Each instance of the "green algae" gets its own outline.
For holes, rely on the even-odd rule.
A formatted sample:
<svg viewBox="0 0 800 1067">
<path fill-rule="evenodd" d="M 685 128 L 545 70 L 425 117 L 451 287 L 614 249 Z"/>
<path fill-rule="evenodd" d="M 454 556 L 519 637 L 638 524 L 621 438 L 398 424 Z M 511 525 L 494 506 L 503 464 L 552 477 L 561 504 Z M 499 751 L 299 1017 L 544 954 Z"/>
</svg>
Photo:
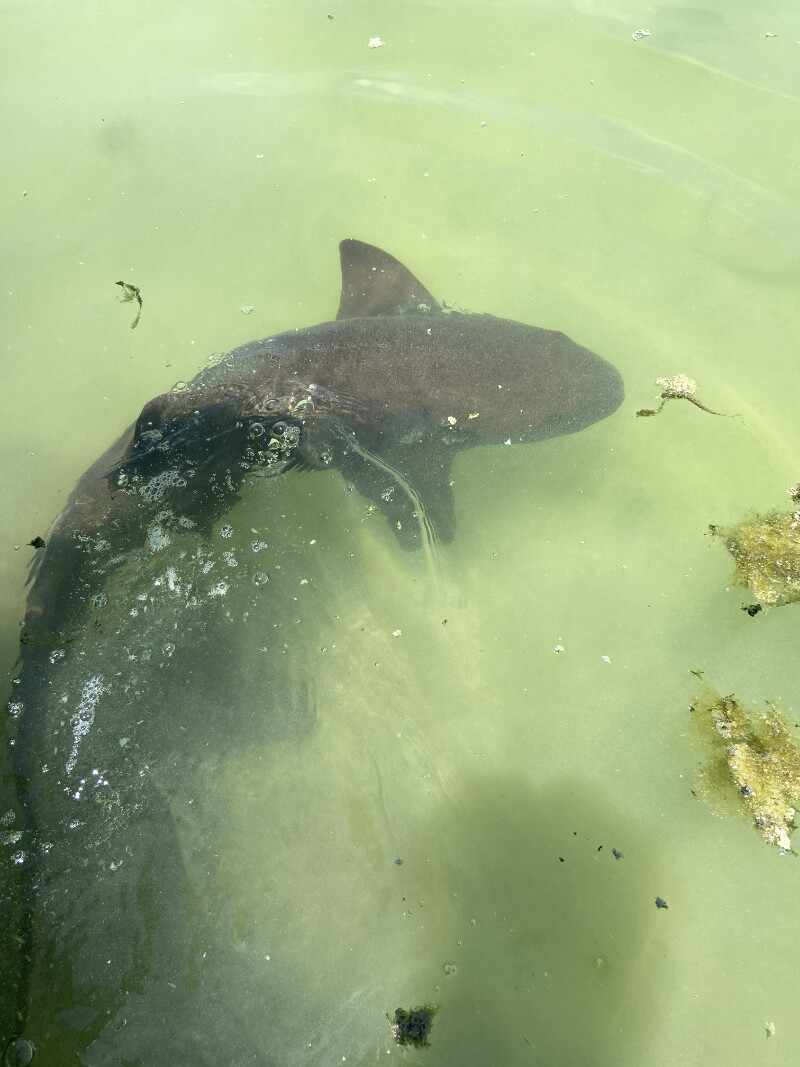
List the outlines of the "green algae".
<svg viewBox="0 0 800 1067">
<path fill-rule="evenodd" d="M 746 707 L 733 695 L 722 696 L 702 681 L 703 691 L 689 707 L 704 748 L 710 749 L 710 755 L 700 770 L 701 792 L 720 815 L 734 808 L 750 820 L 764 839 L 782 852 L 792 852 L 790 834 L 794 828 L 795 806 L 800 800 L 800 746 L 796 733 L 787 723 L 786 713 L 776 704 L 768 703 L 766 712 Z M 701 679 L 702 672 L 691 672 Z"/>
<path fill-rule="evenodd" d="M 711 527 L 712 535 L 722 538 L 735 563 L 737 583 L 748 587 L 759 602 L 766 605 L 779 606 L 800 600 L 800 510 L 786 512 L 776 511 L 763 515 L 757 515 L 732 528 Z M 793 500 L 797 502 L 797 488 L 788 490 Z"/>
<path fill-rule="evenodd" d="M 681 399 L 686 400 L 706 413 L 722 417 L 742 417 L 735 415 L 729 415 L 714 411 L 703 404 L 696 398 L 697 382 L 684 374 L 681 373 L 667 377 L 660 377 L 655 380 L 655 384 L 663 388 L 660 396 L 661 402 L 657 409 L 641 409 L 636 412 L 636 417 L 652 417 L 660 414 L 668 400 L 675 399 Z"/>
<path fill-rule="evenodd" d="M 117 281 L 116 284 L 122 288 L 121 302 L 128 302 L 137 301 L 138 305 L 138 310 L 131 325 L 131 329 L 136 328 L 140 319 L 143 303 L 139 287 L 123 281 Z"/>
</svg>

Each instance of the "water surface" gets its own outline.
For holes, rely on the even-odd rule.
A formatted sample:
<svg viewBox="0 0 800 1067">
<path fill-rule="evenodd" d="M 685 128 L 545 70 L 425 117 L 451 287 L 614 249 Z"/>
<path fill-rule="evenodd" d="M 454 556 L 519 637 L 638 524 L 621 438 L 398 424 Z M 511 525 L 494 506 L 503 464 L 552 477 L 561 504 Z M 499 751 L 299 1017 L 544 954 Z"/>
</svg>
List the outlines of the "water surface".
<svg viewBox="0 0 800 1067">
<path fill-rule="evenodd" d="M 203 609 L 189 619 L 157 553 L 135 560 L 108 586 L 105 613 L 52 668 L 77 700 L 99 663 L 131 684 L 88 735 L 110 762 L 95 769 L 116 789 L 115 766 L 146 770 L 147 818 L 136 835 L 133 778 L 96 825 L 109 831 L 102 866 L 57 865 L 73 905 L 55 913 L 53 1011 L 64 1054 L 96 1040 L 80 1063 L 217 1062 L 229 1048 L 244 1062 L 289 1065 L 372 1064 L 389 1056 L 426 1064 L 698 1065 L 736 1059 L 791 1064 L 800 1033 L 794 1002 L 797 858 L 777 855 L 743 819 L 717 817 L 694 793 L 699 754 L 689 742 L 696 667 L 723 693 L 798 707 L 795 607 L 747 617 L 725 553 L 706 529 L 787 502 L 785 487 L 797 483 L 796 351 L 800 233 L 796 19 L 789 5 L 573 3 L 244 4 L 79 3 L 4 4 L 2 13 L 5 236 L 2 295 L 4 350 L 2 632 L 9 681 L 13 675 L 31 538 L 46 533 L 79 476 L 149 400 L 243 341 L 331 318 L 338 299 L 337 241 L 353 235 L 398 255 L 441 300 L 564 331 L 620 368 L 629 399 L 616 416 L 569 439 L 458 454 L 454 467 L 458 536 L 433 557 L 402 553 L 382 519 L 335 475 L 293 476 L 253 486 L 206 546 L 217 569 L 206 583 L 190 537 L 182 564 Z M 697 379 L 704 403 L 742 419 L 717 418 L 675 401 L 656 420 L 635 418 L 659 393 L 653 379 L 682 371 Z M 396 1047 L 385 1013 L 427 1002 L 440 1007 L 426 1051 Z M 129 939 L 124 922 L 141 924 L 133 958 L 114 957 L 106 987 L 78 987 L 105 950 Z M 65 1062 L 42 1037 L 50 1022 L 35 1013 L 25 1031 L 47 1064 Z M 85 818 L 90 797 L 52 797 L 53 819 Z M 135 905 L 124 897 L 125 861 L 147 871 L 146 891 Z M 142 288 L 141 324 L 118 298 L 119 278 Z M 6 880 L 26 869 L 3 847 Z M 224 569 L 227 593 L 210 595 Z"/>
</svg>

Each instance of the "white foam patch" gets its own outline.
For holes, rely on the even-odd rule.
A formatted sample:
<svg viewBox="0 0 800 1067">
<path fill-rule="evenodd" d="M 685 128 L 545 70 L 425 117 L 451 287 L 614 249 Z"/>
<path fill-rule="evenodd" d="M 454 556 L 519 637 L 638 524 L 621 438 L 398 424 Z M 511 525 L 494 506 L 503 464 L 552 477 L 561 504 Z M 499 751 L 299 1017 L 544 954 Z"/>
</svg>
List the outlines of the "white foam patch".
<svg viewBox="0 0 800 1067">
<path fill-rule="evenodd" d="M 81 696 L 72 719 L 73 745 L 66 766 L 66 770 L 69 775 L 73 772 L 77 759 L 78 749 L 80 742 L 90 729 L 93 723 L 95 715 L 95 710 L 101 696 L 107 689 L 103 684 L 101 675 L 94 675 L 84 685 Z"/>
</svg>

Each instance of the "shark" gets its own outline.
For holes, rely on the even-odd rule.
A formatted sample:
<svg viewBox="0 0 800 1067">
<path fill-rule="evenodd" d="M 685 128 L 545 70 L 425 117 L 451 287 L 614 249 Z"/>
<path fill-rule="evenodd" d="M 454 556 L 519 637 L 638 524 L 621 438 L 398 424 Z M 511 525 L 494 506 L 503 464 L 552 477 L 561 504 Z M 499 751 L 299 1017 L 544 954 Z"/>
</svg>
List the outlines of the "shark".
<svg viewBox="0 0 800 1067">
<path fill-rule="evenodd" d="M 339 246 L 343 287 L 335 320 L 249 342 L 197 374 L 186 387 L 159 395 L 145 405 L 137 420 L 80 479 L 34 567 L 26 618 L 28 636 L 43 626 L 65 629 L 96 589 L 96 576 L 142 545 L 145 531 L 157 515 L 162 523 L 209 527 L 234 505 L 246 479 L 293 470 L 316 471 L 334 468 L 384 514 L 404 549 L 452 541 L 456 525 L 451 476 L 452 457 L 460 450 L 485 445 L 524 444 L 579 431 L 613 414 L 624 398 L 623 378 L 611 363 L 559 332 L 489 315 L 458 312 L 439 303 L 413 273 L 390 254 L 361 240 L 345 239 Z"/>
<path fill-rule="evenodd" d="M 0 924 L 0 1052 L 8 1063 L 175 1063 L 212 1064 L 220 1055 L 267 1064 L 306 1063 L 306 1021 L 281 978 L 265 987 L 262 956 L 241 952 L 250 942 L 216 905 L 230 889 L 214 882 L 214 815 L 204 810 L 203 768 L 212 761 L 256 751 L 266 767 L 283 729 L 298 746 L 309 736 L 306 689 L 314 684 L 313 627 L 296 626 L 299 611 L 338 617 L 343 586 L 332 580 L 307 608 L 297 608 L 292 568 L 275 569 L 266 600 L 250 581 L 239 588 L 251 620 L 245 633 L 234 630 L 226 600 L 208 591 L 227 565 L 209 549 L 216 525 L 256 481 L 296 472 L 336 471 L 383 514 L 403 551 L 449 543 L 457 533 L 451 471 L 455 453 L 472 447 L 525 444 L 577 432 L 613 414 L 623 399 L 623 379 L 609 362 L 557 331 L 447 308 L 397 259 L 372 245 L 350 238 L 340 244 L 342 287 L 336 319 L 246 343 L 205 368 L 186 385 L 151 399 L 131 426 L 80 478 L 46 539 L 38 537 L 10 711 L 15 799 L 4 803 L 3 833 L 16 843 L 18 860 L 1 895 L 15 919 Z M 297 1060 L 266 1052 L 256 1036 L 268 1001 L 270 1029 L 296 1041 Z M 256 671 L 236 666 L 247 632 L 260 644 Z M 285 922 L 298 912 L 290 889 Z M 300 787 L 293 801 L 302 810 L 305 794 Z"/>
</svg>

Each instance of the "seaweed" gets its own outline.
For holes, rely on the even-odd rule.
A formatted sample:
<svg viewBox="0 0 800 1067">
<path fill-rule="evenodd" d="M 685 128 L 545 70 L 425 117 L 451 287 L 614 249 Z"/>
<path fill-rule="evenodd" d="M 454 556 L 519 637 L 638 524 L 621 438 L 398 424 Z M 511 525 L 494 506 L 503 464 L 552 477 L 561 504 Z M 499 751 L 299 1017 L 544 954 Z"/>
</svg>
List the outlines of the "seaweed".
<svg viewBox="0 0 800 1067">
<path fill-rule="evenodd" d="M 656 378 L 655 383 L 662 388 L 660 406 L 655 409 L 641 409 L 636 412 L 637 417 L 649 417 L 658 415 L 663 409 L 667 401 L 671 399 L 685 399 L 703 411 L 716 416 L 734 418 L 742 415 L 731 415 L 714 411 L 707 407 L 696 398 L 697 382 L 684 374 L 680 373 L 672 376 Z"/>
<path fill-rule="evenodd" d="M 691 671 L 702 682 L 703 691 L 691 704 L 690 711 L 704 745 L 710 749 L 710 755 L 701 769 L 702 792 L 718 811 L 733 804 L 751 821 L 764 839 L 784 853 L 792 852 L 790 834 L 794 828 L 795 806 L 800 800 L 800 743 L 787 723 L 786 714 L 776 703 L 767 702 L 767 711 L 746 708 L 734 695 L 722 696 L 703 680 L 701 671 Z"/>
<path fill-rule="evenodd" d="M 747 586 L 762 605 L 779 606 L 800 600 L 800 511 L 794 510 L 787 512 L 776 510 L 764 515 L 757 514 L 733 527 L 725 528 L 714 526 L 708 527 L 713 536 L 722 538 L 735 563 L 737 584 Z M 800 487 L 791 487 L 788 492 L 793 502 L 800 501 Z M 756 613 L 751 605 L 745 609 L 752 615 Z"/>
<path fill-rule="evenodd" d="M 138 325 L 143 305 L 143 302 L 139 288 L 133 284 L 122 281 L 117 281 L 116 284 L 122 288 L 121 302 L 131 302 L 135 299 L 138 303 L 138 310 L 134 319 L 131 325 L 132 330 Z"/>
<path fill-rule="evenodd" d="M 438 1009 L 434 1006 L 426 1005 L 412 1008 L 408 1010 L 397 1008 L 393 1019 L 387 1015 L 392 1026 L 395 1041 L 399 1045 L 411 1045 L 415 1047 L 429 1047 L 428 1037 L 432 1028 L 434 1016 Z"/>
</svg>

